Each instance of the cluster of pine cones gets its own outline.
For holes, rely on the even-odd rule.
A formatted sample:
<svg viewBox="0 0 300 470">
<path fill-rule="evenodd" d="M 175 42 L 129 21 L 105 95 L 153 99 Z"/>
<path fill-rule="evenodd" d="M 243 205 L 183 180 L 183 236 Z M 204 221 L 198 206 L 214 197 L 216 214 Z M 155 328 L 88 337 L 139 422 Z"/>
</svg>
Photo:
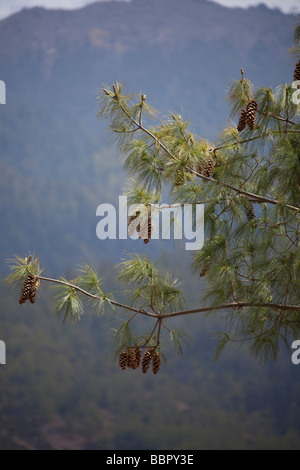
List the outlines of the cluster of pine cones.
<svg viewBox="0 0 300 470">
<path fill-rule="evenodd" d="M 155 376 L 160 369 L 161 359 L 159 353 L 153 348 L 146 348 L 143 358 L 141 348 L 136 346 L 137 347 L 130 347 L 120 353 L 119 358 L 119 365 L 122 370 L 124 370 L 127 368 L 136 369 L 140 366 L 144 375 L 149 369 L 152 360 L 152 371 Z"/>
<path fill-rule="evenodd" d="M 136 218 L 141 214 L 139 213 L 135 214 L 137 215 L 129 216 L 128 223 L 128 232 L 129 236 L 132 236 L 136 230 L 139 235 L 139 239 L 143 239 L 145 245 L 146 244 L 150 241 L 152 235 L 153 227 L 152 221 L 151 218 L 150 211 L 148 211 L 148 215 L 144 218 L 142 219 L 140 223 L 136 224 L 134 222 Z"/>
<path fill-rule="evenodd" d="M 300 80 L 300 60 L 299 60 L 296 65 L 295 68 L 293 77 L 294 79 L 294 81 L 296 81 Z"/>
<path fill-rule="evenodd" d="M 202 175 L 210 178 L 212 174 L 213 168 L 215 167 L 215 163 L 213 159 L 214 158 L 209 157 L 209 159 L 203 164 L 205 165 L 199 165 L 195 168 L 197 172 L 202 174 Z"/>
<path fill-rule="evenodd" d="M 37 289 L 39 286 L 39 280 L 34 275 L 30 274 L 26 277 L 26 278 L 24 282 L 19 300 L 19 304 L 23 304 L 24 303 L 28 300 L 33 304 L 34 304 L 36 297 L 36 293 Z"/>
<path fill-rule="evenodd" d="M 248 104 L 246 108 L 246 109 L 241 111 L 238 124 L 237 129 L 239 132 L 245 129 L 245 128 L 248 124 L 249 129 L 252 130 L 254 129 L 256 112 L 258 105 L 256 101 L 255 100 L 251 100 Z"/>
</svg>

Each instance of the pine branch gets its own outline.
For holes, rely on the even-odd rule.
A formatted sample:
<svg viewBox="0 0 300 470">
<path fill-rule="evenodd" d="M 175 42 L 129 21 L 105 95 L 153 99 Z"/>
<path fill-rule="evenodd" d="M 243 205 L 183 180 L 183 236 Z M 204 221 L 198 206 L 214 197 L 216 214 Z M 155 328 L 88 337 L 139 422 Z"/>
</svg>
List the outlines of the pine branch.
<svg viewBox="0 0 300 470">
<path fill-rule="evenodd" d="M 98 295 L 92 294 L 76 285 L 73 284 L 67 281 L 49 278 L 42 276 L 38 276 L 39 279 L 43 281 L 50 282 L 67 286 L 85 295 L 90 298 L 100 300 L 104 300 L 108 302 L 110 304 L 133 312 L 140 313 L 147 316 L 154 317 L 156 318 L 158 316 L 156 314 L 149 312 L 147 312 L 141 308 L 139 309 L 132 307 L 122 303 L 118 302 L 106 297 L 106 296 L 102 297 Z"/>
<path fill-rule="evenodd" d="M 130 121 L 134 125 L 136 130 L 140 130 L 146 134 L 168 155 L 174 160 L 179 163 L 181 160 L 175 156 L 165 144 L 159 139 L 148 129 L 144 127 L 144 125 L 133 117 L 120 99 L 118 94 L 115 94 L 115 98 L 118 103 L 120 108 L 124 114 Z M 261 196 L 239 188 L 230 184 L 222 182 L 223 186 L 227 188 L 231 189 L 237 193 L 242 194 L 249 197 L 253 199 L 259 203 L 268 203 L 274 205 L 281 205 L 295 211 L 300 212 L 300 208 L 277 200 L 268 196 Z M 204 180 L 219 184 L 219 180 L 212 177 L 208 177 L 199 172 L 193 168 L 187 166 L 186 170 L 198 177 Z M 283 117 L 279 119 L 286 121 Z M 213 149 L 217 151 L 217 148 Z"/>
<path fill-rule="evenodd" d="M 166 314 L 162 315 L 156 314 L 146 311 L 143 309 L 137 309 L 128 305 L 118 302 L 108 298 L 105 298 L 106 301 L 115 306 L 140 314 L 156 318 L 161 318 L 165 319 L 177 316 L 180 316 L 197 313 L 204 313 L 217 310 L 234 309 L 241 307 L 253 307 L 264 308 L 264 307 L 290 311 L 300 311 L 300 305 L 287 305 L 275 303 L 260 303 L 242 302 L 238 302 L 228 303 L 220 305 L 208 307 L 204 307 L 193 309 L 180 311 Z M 83 289 L 69 282 L 56 279 L 53 279 L 41 276 L 37 276 L 41 280 L 64 285 L 70 287 L 83 294 L 89 297 L 96 299 L 101 299 L 101 297 L 90 293 Z"/>
<path fill-rule="evenodd" d="M 227 303 L 222 305 L 213 306 L 209 307 L 203 307 L 189 310 L 185 310 L 164 315 L 164 318 L 169 318 L 179 316 L 192 314 L 197 313 L 204 313 L 213 311 L 217 310 L 234 309 L 245 307 L 269 308 L 280 310 L 295 311 L 300 311 L 300 305 L 288 305 L 273 303 L 262 303 L 240 302 L 235 302 L 231 303 Z"/>
<path fill-rule="evenodd" d="M 265 116 L 266 117 L 270 117 L 280 121 L 282 121 L 286 123 L 291 124 L 298 127 L 300 126 L 300 124 L 290 120 L 290 119 L 282 117 L 283 116 L 278 116 L 271 113 L 264 112 L 258 109 L 256 111 L 257 113 Z M 300 133 L 300 130 L 299 131 Z"/>
</svg>

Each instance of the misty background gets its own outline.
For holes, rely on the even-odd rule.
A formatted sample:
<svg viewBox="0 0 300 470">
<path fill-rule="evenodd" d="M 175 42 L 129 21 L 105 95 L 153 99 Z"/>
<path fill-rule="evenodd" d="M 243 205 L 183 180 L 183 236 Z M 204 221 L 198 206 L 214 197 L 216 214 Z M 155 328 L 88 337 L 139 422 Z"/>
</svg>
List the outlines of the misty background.
<svg viewBox="0 0 300 470">
<path fill-rule="evenodd" d="M 152 241 L 147 246 L 130 240 L 100 241 L 96 236 L 96 209 L 100 203 L 116 204 L 127 180 L 118 151 L 107 131 L 108 122 L 97 120 L 96 89 L 117 80 L 123 84 L 125 92 L 145 93 L 149 103 L 159 109 L 161 119 L 173 112 L 190 121 L 193 132 L 213 141 L 228 123 L 229 109 L 225 97 L 232 80 L 239 79 L 241 66 L 255 86 L 275 86 L 292 81 L 294 61 L 289 54 L 297 16 L 261 5 L 247 9 L 229 8 L 204 0 L 133 0 L 129 2 L 97 2 L 76 10 L 50 10 L 40 7 L 26 9 L 0 20 L 0 79 L 6 82 L 6 104 L 0 107 L 0 198 L 1 236 L 0 252 L 2 279 L 8 274 L 7 260 L 15 255 L 38 254 L 46 276 L 74 276 L 79 264 L 91 263 L 98 269 L 107 291 L 121 297 L 116 267 L 127 251 L 145 252 L 152 260 L 164 253 L 162 267 L 175 271 L 182 280 L 188 306 L 195 307 L 206 284 L 191 275 L 189 255 L 181 245 L 172 246 L 166 241 Z M 2 282 L 1 290 L 0 339 L 6 342 L 8 363 L 0 368 L 0 449 L 299 449 L 300 425 L 300 370 L 290 360 L 291 351 L 283 349 L 278 361 L 259 365 L 245 347 L 229 346 L 215 363 L 213 332 L 224 329 L 221 316 L 208 317 L 196 316 L 176 320 L 193 338 L 190 348 L 179 358 L 166 342 L 165 351 L 168 360 L 155 377 L 132 371 L 122 371 L 112 359 L 112 333 L 122 312 L 100 318 L 86 314 L 76 326 L 65 325 L 51 313 L 54 290 L 42 285 L 35 305 L 18 305 L 18 294 Z"/>
</svg>

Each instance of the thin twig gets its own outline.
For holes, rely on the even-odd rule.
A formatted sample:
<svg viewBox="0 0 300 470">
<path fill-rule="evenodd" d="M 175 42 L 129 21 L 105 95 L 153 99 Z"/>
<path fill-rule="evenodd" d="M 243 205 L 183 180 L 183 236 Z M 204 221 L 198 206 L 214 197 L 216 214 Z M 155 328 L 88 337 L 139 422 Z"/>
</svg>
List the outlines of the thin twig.
<svg viewBox="0 0 300 470">
<path fill-rule="evenodd" d="M 157 318 L 158 315 L 148 312 L 144 311 L 142 308 L 138 309 L 113 300 L 108 298 L 105 296 L 101 296 L 93 294 L 73 284 L 66 281 L 59 280 L 45 277 L 43 276 L 36 276 L 41 280 L 50 282 L 67 286 L 72 288 L 79 292 L 91 298 L 93 298 L 99 300 L 105 300 L 112 305 L 134 312 L 153 317 Z"/>
<path fill-rule="evenodd" d="M 298 311 L 300 312 L 300 305 L 287 305 L 272 303 L 261 303 L 239 302 L 230 303 L 216 306 L 208 307 L 203 307 L 195 309 L 188 310 L 176 312 L 164 315 L 163 318 L 168 318 L 185 315 L 197 313 L 203 313 L 211 311 L 230 309 L 228 308 L 235 309 L 241 307 L 249 307 L 272 308 L 281 310 Z"/>
</svg>

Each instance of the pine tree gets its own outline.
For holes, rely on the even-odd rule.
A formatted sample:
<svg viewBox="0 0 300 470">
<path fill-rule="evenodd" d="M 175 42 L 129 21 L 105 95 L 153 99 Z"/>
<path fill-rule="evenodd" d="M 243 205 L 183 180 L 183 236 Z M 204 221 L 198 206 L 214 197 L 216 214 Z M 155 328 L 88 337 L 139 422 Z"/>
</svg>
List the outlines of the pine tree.
<svg viewBox="0 0 300 470">
<path fill-rule="evenodd" d="M 217 141 L 213 143 L 191 132 L 189 125 L 181 116 L 172 114 L 170 119 L 160 122 L 156 111 L 146 101 L 146 94 L 141 94 L 137 99 L 125 94 L 121 85 L 116 83 L 99 91 L 99 117 L 109 119 L 124 158 L 124 168 L 134 180 L 127 193 L 130 202 L 148 208 L 135 228 L 146 245 L 151 238 L 153 228 L 149 208 L 160 200 L 162 191 L 169 187 L 173 204 L 192 203 L 205 205 L 205 245 L 193 254 L 192 268 L 207 290 L 197 309 L 187 309 L 179 280 L 140 252 L 129 256 L 119 264 L 119 281 L 125 283 L 128 301 L 124 303 L 104 293 L 101 280 L 93 266 L 82 266 L 75 281 L 55 280 L 42 276 L 37 258 L 17 258 L 11 262 L 10 283 L 23 284 L 19 302 L 34 301 L 39 282 L 54 282 L 57 286 L 56 313 L 73 322 L 79 319 L 83 312 L 82 296 L 88 296 L 99 313 L 111 307 L 121 309 L 125 316 L 115 334 L 115 345 L 121 369 L 141 367 L 143 373 L 148 372 L 151 362 L 154 375 L 160 369 L 162 338 L 165 334 L 180 353 L 188 338 L 182 330 L 168 327 L 174 316 L 221 312 L 230 331 L 221 331 L 216 356 L 228 342 L 248 344 L 252 353 L 261 360 L 278 357 L 281 343 L 289 344 L 300 334 L 300 105 L 294 102 L 292 84 L 285 84 L 274 89 L 264 87 L 256 88 L 243 74 L 241 80 L 234 81 L 228 93 L 228 100 L 232 108 L 231 117 L 238 120 L 238 124 L 224 128 Z M 154 323 L 151 329 L 142 334 L 136 332 L 133 325 L 141 315 Z M 294 79 L 299 79 L 299 60 L 294 68 Z M 295 34 L 296 45 L 300 44 L 300 25 Z M 127 220 L 131 231 L 136 215 Z M 141 360 L 141 348 L 146 351 Z M 144 124 L 151 119 L 151 125 Z"/>
</svg>

